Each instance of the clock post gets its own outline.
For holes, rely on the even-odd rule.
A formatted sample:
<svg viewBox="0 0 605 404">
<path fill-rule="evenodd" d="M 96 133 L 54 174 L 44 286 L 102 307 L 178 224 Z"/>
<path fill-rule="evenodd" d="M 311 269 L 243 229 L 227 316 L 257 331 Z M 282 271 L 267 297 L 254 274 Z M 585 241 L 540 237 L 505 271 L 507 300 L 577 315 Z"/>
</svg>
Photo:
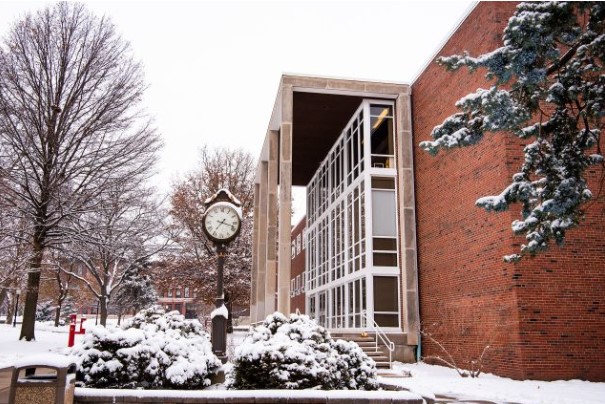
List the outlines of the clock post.
<svg viewBox="0 0 605 404">
<path fill-rule="evenodd" d="M 215 355 L 224 363 L 226 362 L 226 333 L 228 318 L 228 312 L 224 303 L 224 292 L 223 281 L 224 277 L 223 272 L 226 253 L 226 246 L 222 243 L 216 244 L 217 260 L 217 294 L 215 300 L 215 309 L 212 313 L 212 332 L 211 337 L 212 345 L 212 349 Z"/>
<path fill-rule="evenodd" d="M 212 313 L 212 348 L 214 353 L 223 363 L 227 361 L 226 350 L 226 335 L 228 312 L 224 304 L 224 292 L 223 277 L 224 264 L 227 253 L 227 245 L 237 237 L 241 228 L 241 202 L 227 190 L 221 189 L 205 201 L 206 210 L 203 217 L 203 229 L 208 239 L 214 243 L 217 256 L 217 293 L 215 301 L 215 309 Z"/>
</svg>

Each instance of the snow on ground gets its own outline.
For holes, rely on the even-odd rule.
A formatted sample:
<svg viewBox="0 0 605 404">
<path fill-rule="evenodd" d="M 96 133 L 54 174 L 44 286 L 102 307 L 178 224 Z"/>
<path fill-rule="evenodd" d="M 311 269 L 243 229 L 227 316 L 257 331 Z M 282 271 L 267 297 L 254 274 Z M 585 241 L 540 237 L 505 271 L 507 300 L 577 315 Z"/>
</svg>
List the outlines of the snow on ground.
<svg viewBox="0 0 605 404">
<path fill-rule="evenodd" d="M 18 341 L 21 325 L 19 324 L 15 327 L 8 324 L 0 324 L 0 369 L 11 365 L 17 360 L 29 356 L 50 353 L 63 353 L 64 349 L 67 348 L 69 325 L 56 327 L 50 322 L 46 323 L 36 322 L 35 341 L 28 342 L 24 340 Z M 242 343 L 245 337 L 246 333 L 242 331 L 237 331 L 233 334 L 228 334 L 228 338 L 227 345 L 228 353 L 232 354 L 236 346 Z M 84 325 L 90 327 L 94 325 L 94 319 L 89 319 Z M 82 336 L 80 335 L 74 335 L 76 344 Z M 115 321 L 108 319 L 108 325 L 115 325 Z M 79 322 L 75 329 L 79 331 Z"/>
<path fill-rule="evenodd" d="M 577 380 L 548 382 L 542 381 L 519 381 L 488 374 L 482 374 L 477 378 L 463 378 L 458 375 L 455 370 L 445 367 L 421 363 L 415 364 L 404 364 L 398 363 L 393 366 L 395 371 L 411 371 L 412 377 L 406 378 L 381 378 L 382 382 L 398 385 L 420 393 L 428 390 L 437 395 L 442 395 L 456 398 L 460 400 L 469 399 L 479 399 L 513 403 L 534 404 L 544 403 L 551 404 L 590 404 L 605 403 L 605 383 L 596 383 Z"/>
<path fill-rule="evenodd" d="M 499 402 L 510 402 L 528 404 L 546 403 L 551 404 L 590 404 L 605 403 L 605 383 L 596 383 L 577 380 L 548 382 L 538 381 L 517 381 L 488 374 L 482 374 L 478 379 L 462 378 L 453 370 L 445 367 L 421 364 L 397 364 L 394 370 L 409 370 L 413 376 L 408 378 L 381 378 L 382 382 L 398 385 L 420 393 L 428 392 L 463 399 L 481 399 Z M 31 355 L 39 355 L 49 353 L 61 353 L 67 346 L 68 326 L 56 328 L 49 324 L 36 323 L 36 342 L 18 341 L 20 325 L 13 329 L 12 325 L 0 324 L 0 368 L 12 365 L 16 360 Z M 237 331 L 233 334 L 228 334 L 227 353 L 243 342 L 245 332 Z M 76 335 L 76 343 L 80 336 Z"/>
<path fill-rule="evenodd" d="M 61 353 L 63 349 L 67 347 L 68 335 L 68 326 L 55 328 L 54 326 L 47 324 L 36 323 L 35 341 L 28 342 L 24 340 L 19 341 L 20 327 L 19 323 L 16 327 L 6 324 L 0 324 L 0 368 L 11 366 L 17 360 L 28 356 L 45 354 L 50 353 Z M 76 342 L 78 337 L 76 335 Z"/>
</svg>

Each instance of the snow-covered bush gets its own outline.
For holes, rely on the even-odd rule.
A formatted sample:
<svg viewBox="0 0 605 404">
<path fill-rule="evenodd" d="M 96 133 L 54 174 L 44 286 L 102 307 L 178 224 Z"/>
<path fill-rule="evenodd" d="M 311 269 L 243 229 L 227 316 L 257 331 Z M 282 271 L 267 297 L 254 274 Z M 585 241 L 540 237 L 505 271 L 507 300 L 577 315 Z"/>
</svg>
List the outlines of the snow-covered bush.
<svg viewBox="0 0 605 404">
<path fill-rule="evenodd" d="M 378 388 L 375 363 L 359 347 L 356 343 L 342 340 L 333 340 L 328 331 L 305 315 L 292 314 L 289 318 L 277 312 L 266 318 L 263 324 L 254 328 L 236 350 L 232 368 L 227 377 L 226 383 L 228 388 L 237 389 L 305 389 L 309 388 L 332 389 L 353 389 L 374 390 Z"/>
<path fill-rule="evenodd" d="M 186 320 L 177 312 L 166 313 L 158 305 L 140 312 L 120 328 L 95 327 L 88 331 L 80 345 L 75 346 L 71 353 L 78 363 L 77 378 L 84 387 L 107 388 L 141 388 L 156 389 L 177 388 L 181 389 L 200 388 L 210 385 L 210 376 L 216 373 L 221 363 L 212 351 L 208 335 L 197 320 Z"/>
</svg>

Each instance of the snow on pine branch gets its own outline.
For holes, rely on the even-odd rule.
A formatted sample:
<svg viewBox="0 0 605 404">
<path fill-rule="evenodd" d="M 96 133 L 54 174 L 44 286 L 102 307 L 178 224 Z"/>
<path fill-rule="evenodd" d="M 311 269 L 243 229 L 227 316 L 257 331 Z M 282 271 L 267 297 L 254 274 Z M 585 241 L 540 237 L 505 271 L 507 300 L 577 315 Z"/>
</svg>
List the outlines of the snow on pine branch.
<svg viewBox="0 0 605 404">
<path fill-rule="evenodd" d="M 446 118 L 443 124 L 436 126 L 431 133 L 433 141 L 425 141 L 420 143 L 420 147 L 434 155 L 438 153 L 439 149 L 450 149 L 456 147 L 461 147 L 475 144 L 481 140 L 485 132 L 508 131 L 519 131 L 522 126 L 530 117 L 529 111 L 505 90 L 499 90 L 495 85 L 488 90 L 479 88 L 473 93 L 461 98 L 455 105 L 465 113 L 458 113 Z"/>
<path fill-rule="evenodd" d="M 508 261 L 515 261 L 527 254 L 532 255 L 547 249 L 551 241 L 562 245 L 568 230 L 579 224 L 584 215 L 583 204 L 592 198 L 586 177 L 586 170 L 591 166 L 604 163 L 600 147 L 602 118 L 605 114 L 605 77 L 603 63 L 605 52 L 605 26 L 602 22 L 605 11 L 605 2 L 572 3 L 560 2 L 533 2 L 520 4 L 505 29 L 503 39 L 504 46 L 477 57 L 472 57 L 468 53 L 439 58 L 438 63 L 453 71 L 465 66 L 471 71 L 483 68 L 487 70 L 486 79 L 492 82 L 490 89 L 480 89 L 461 98 L 455 105 L 460 111 L 446 118 L 441 125 L 436 125 L 431 134 L 433 140 L 420 142 L 420 147 L 434 156 L 441 150 L 473 145 L 482 140 L 486 132 L 514 135 L 522 139 L 534 139 L 524 149 L 524 160 L 520 170 L 499 195 L 480 197 L 475 204 L 489 211 L 505 211 L 511 204 L 520 203 L 522 219 L 513 221 L 512 228 L 515 235 L 525 234 L 527 243 L 522 245 L 520 253 L 504 257 Z"/>
</svg>

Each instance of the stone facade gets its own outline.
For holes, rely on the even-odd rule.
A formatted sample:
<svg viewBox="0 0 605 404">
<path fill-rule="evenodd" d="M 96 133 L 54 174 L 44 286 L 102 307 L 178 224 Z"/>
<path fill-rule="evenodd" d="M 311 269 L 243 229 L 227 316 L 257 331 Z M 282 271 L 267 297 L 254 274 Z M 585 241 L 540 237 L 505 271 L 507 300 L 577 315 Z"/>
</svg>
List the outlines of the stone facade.
<svg viewBox="0 0 605 404">
<path fill-rule="evenodd" d="M 333 107 L 336 114 L 343 113 L 347 122 L 363 99 L 382 99 L 394 102 L 396 155 L 396 170 L 402 174 L 399 178 L 398 214 L 397 223 L 399 228 L 401 251 L 408 259 L 400 259 L 399 272 L 401 295 L 400 325 L 407 331 L 417 330 L 418 318 L 416 275 L 416 246 L 412 164 L 411 113 L 409 85 L 403 84 L 284 75 L 281 80 L 257 169 L 254 212 L 253 265 L 251 303 L 252 323 L 260 321 L 275 310 L 286 313 L 291 312 L 290 299 L 291 259 L 291 189 L 293 185 L 306 185 L 307 183 L 296 183 L 302 177 L 315 171 L 318 167 L 308 163 L 309 155 L 301 155 L 300 149 L 311 142 L 313 146 L 309 153 L 321 148 L 330 150 L 335 140 L 323 137 L 313 140 L 307 138 L 323 128 L 330 127 L 329 136 L 338 136 L 343 126 L 334 127 L 334 115 L 327 114 L 315 105 L 314 101 L 325 102 L 327 108 Z M 417 345 L 417 332 L 405 332 L 405 338 L 408 345 Z M 341 101 L 355 107 L 350 111 L 338 105 Z M 313 125 L 308 126 L 308 120 L 316 119 Z"/>
</svg>

